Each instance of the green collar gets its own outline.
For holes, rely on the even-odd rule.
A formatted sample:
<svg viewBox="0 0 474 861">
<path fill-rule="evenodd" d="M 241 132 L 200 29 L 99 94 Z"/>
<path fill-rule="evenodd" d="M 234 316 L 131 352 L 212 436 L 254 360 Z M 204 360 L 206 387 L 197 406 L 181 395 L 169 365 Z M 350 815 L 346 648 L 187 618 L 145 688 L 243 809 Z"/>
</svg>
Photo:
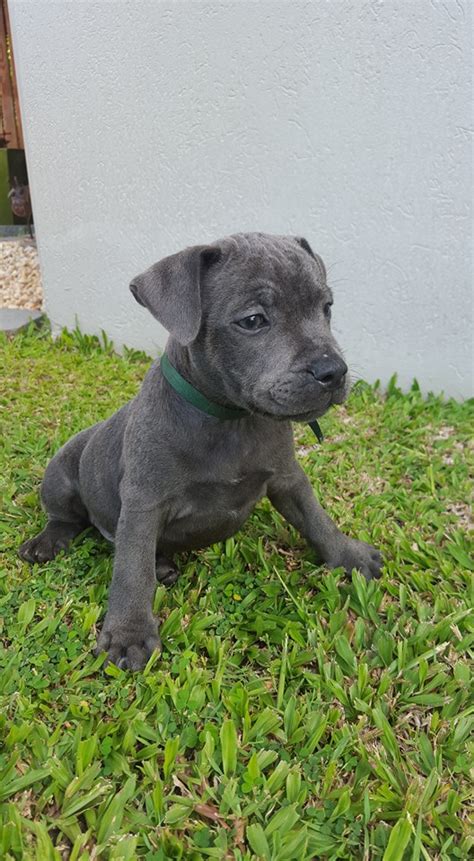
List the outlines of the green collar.
<svg viewBox="0 0 474 861">
<path fill-rule="evenodd" d="M 324 436 L 320 426 L 317 420 L 312 420 L 314 421 L 308 422 L 308 425 L 311 429 L 320 443 L 324 442 Z"/>
<path fill-rule="evenodd" d="M 237 419 L 245 417 L 249 415 L 247 411 L 243 409 L 232 407 L 225 407 L 209 400 L 183 377 L 174 367 L 170 362 L 166 352 L 161 356 L 160 363 L 161 369 L 164 376 L 173 389 L 185 399 L 189 403 L 198 409 L 207 414 L 223 420 Z M 317 421 L 313 421 L 308 423 L 319 441 L 322 442 L 324 438 L 320 427 Z"/>
<path fill-rule="evenodd" d="M 160 363 L 163 374 L 170 385 L 177 392 L 188 402 L 198 409 L 207 414 L 223 420 L 242 418 L 250 414 L 245 410 L 233 407 L 225 407 L 210 401 L 200 392 L 186 380 L 182 376 L 171 364 L 166 353 L 164 353 L 161 358 Z"/>
</svg>

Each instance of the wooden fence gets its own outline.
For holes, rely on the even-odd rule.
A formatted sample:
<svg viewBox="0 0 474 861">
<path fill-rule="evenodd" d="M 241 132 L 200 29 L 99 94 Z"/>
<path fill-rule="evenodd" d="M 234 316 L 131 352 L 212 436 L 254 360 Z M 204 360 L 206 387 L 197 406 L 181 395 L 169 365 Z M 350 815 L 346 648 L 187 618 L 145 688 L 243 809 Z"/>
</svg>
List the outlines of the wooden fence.
<svg viewBox="0 0 474 861">
<path fill-rule="evenodd" d="M 7 0 L 0 0 L 0 75 L 1 81 L 0 104 L 0 148 L 17 149 L 24 149 L 23 136 L 13 54 Z"/>
</svg>

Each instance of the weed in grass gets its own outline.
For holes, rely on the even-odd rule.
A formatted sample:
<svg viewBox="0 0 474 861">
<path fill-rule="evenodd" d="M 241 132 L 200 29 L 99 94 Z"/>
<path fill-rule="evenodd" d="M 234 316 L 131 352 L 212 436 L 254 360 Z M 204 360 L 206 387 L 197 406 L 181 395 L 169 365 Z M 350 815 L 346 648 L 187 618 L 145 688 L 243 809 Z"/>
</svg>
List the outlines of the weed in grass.
<svg viewBox="0 0 474 861">
<path fill-rule="evenodd" d="M 468 819 L 472 795 L 472 551 L 467 510 L 470 488 L 472 404 L 422 397 L 417 385 L 403 395 L 393 379 L 386 394 L 359 382 L 346 405 L 323 418 L 326 444 L 317 447 L 309 430 L 295 427 L 299 456 L 320 497 L 344 530 L 382 547 L 387 560 L 383 580 L 369 583 L 355 573 L 351 581 L 316 566 L 309 550 L 265 500 L 241 532 L 227 542 L 181 559 L 181 577 L 173 590 L 158 587 L 154 606 L 162 621 L 163 656 L 152 659 L 143 673 L 132 676 L 90 655 L 103 612 L 112 564 L 110 546 L 91 530 L 68 552 L 47 565 L 30 567 L 17 559 L 17 546 L 45 523 L 36 492 L 47 460 L 73 433 L 107 416 L 136 392 L 150 360 L 133 350 L 116 357 L 110 343 L 74 331 L 52 342 L 47 330 L 31 331 L 0 343 L 2 530 L 0 585 L 0 858 L 8 859 L 181 859 L 378 859 L 389 861 L 468 859 L 473 841 Z"/>
</svg>

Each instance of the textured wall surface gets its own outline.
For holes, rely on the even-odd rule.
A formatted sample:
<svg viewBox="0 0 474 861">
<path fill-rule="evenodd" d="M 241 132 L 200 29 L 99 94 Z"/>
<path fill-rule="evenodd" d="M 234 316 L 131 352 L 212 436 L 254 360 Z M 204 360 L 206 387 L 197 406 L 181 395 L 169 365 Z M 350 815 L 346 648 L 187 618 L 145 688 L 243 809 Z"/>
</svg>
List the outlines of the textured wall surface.
<svg viewBox="0 0 474 861">
<path fill-rule="evenodd" d="M 415 375 L 424 388 L 460 396 L 471 394 L 472 269 L 471 246 L 470 74 L 471 4 L 468 0 L 354 0 L 196 2 L 192 0 L 9 0 L 27 145 L 28 162 L 48 312 L 56 328 L 78 322 L 85 332 L 105 330 L 116 343 L 158 351 L 166 334 L 128 292 L 130 278 L 158 258 L 191 243 L 208 241 L 230 232 L 254 229 L 304 234 L 326 262 L 336 294 L 335 328 L 356 373 L 370 380 L 388 378 L 395 370 L 406 387 Z"/>
</svg>

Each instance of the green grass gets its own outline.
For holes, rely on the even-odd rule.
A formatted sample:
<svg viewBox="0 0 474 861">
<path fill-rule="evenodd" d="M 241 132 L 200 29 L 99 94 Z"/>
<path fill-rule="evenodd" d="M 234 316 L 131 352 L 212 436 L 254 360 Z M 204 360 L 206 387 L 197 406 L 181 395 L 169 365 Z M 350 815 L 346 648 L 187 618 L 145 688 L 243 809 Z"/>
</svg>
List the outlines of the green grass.
<svg viewBox="0 0 474 861">
<path fill-rule="evenodd" d="M 469 541 L 469 435 L 472 428 L 472 406 L 420 395 L 417 385 L 404 396 L 392 381 L 387 394 L 359 382 L 346 405 L 321 420 L 327 440 L 319 447 L 308 429 L 296 427 L 299 456 L 321 499 L 343 529 L 381 547 L 387 560 L 382 581 L 367 584 L 356 573 L 351 580 L 316 566 L 307 547 L 265 500 L 234 539 L 181 559 L 182 575 L 174 589 L 157 588 L 155 610 L 162 620 L 163 656 L 152 659 L 144 672 L 133 676 L 92 657 L 91 650 L 104 613 L 112 566 L 110 546 L 92 531 L 50 564 L 30 567 L 17 558 L 17 546 L 45 523 L 37 495 L 45 463 L 71 434 L 110 414 L 136 392 L 147 368 L 147 358 L 131 351 L 122 359 L 94 339 L 72 332 L 53 343 L 47 331 L 30 332 L 0 344 L 2 543 L 0 558 L 0 858 L 5 859 L 208 859 L 341 859 L 401 861 L 468 858 L 474 841 L 468 822 L 472 788 L 472 566 Z"/>
</svg>

